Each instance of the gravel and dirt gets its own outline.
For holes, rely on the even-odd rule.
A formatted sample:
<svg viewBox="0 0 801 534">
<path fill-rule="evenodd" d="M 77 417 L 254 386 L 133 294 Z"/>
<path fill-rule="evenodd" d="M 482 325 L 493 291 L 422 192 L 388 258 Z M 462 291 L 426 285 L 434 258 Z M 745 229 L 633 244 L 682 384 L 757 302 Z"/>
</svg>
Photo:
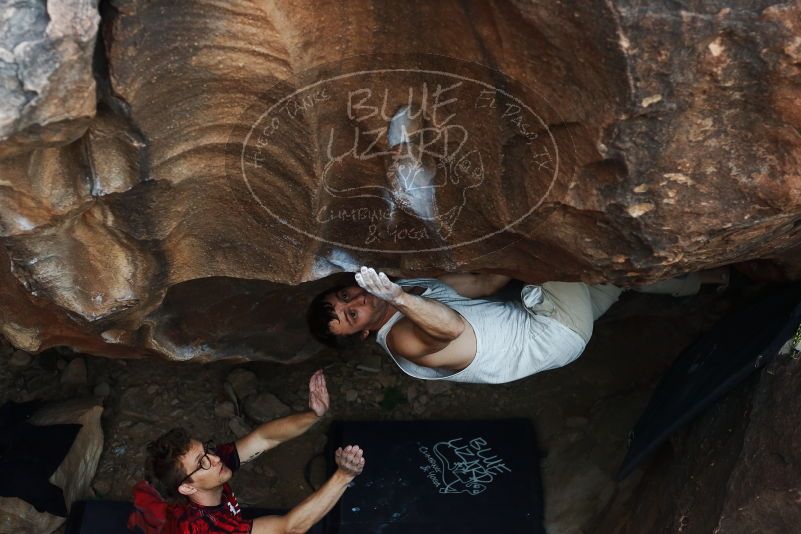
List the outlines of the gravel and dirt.
<svg viewBox="0 0 801 534">
<path fill-rule="evenodd" d="M 183 426 L 200 439 L 231 440 L 264 420 L 307 407 L 309 378 L 317 368 L 324 368 L 332 401 L 329 416 L 306 434 L 271 451 L 244 467 L 231 482 L 243 505 L 288 509 L 312 491 L 303 474 L 305 465 L 318 456 L 326 444 L 326 431 L 332 419 L 455 419 L 525 417 L 534 421 L 545 456 L 543 460 L 547 525 L 551 533 L 584 532 L 605 509 L 615 492 L 631 491 L 639 475 L 635 474 L 620 485 L 612 479 L 625 453 L 627 434 L 645 406 L 657 379 L 684 347 L 731 306 L 733 300 L 708 293 L 682 299 L 629 293 L 598 322 L 590 345 L 578 361 L 564 368 L 536 375 L 510 384 L 491 386 L 419 381 L 404 375 L 372 342 L 343 355 L 324 348 L 304 364 L 286 365 L 271 363 L 227 363 L 201 364 L 146 360 L 116 360 L 72 353 L 67 349 L 55 349 L 31 356 L 4 344 L 0 372 L 0 400 L 59 399 L 93 394 L 105 407 L 103 418 L 105 446 L 92 487 L 96 498 L 129 500 L 132 485 L 142 477 L 146 443 L 174 426 Z M 312 461 L 312 480 L 320 478 L 321 460 Z M 369 466 L 370 450 L 364 452 Z"/>
</svg>

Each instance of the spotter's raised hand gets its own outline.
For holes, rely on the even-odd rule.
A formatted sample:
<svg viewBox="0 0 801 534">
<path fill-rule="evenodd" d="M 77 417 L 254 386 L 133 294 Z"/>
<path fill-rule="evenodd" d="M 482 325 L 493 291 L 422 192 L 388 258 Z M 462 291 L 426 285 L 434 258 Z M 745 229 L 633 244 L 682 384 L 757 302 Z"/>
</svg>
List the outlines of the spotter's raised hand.
<svg viewBox="0 0 801 534">
<path fill-rule="evenodd" d="M 315 413 L 318 417 L 322 417 L 327 411 L 330 405 L 330 401 L 325 379 L 322 369 L 315 371 L 310 380 L 309 387 L 309 406 Z"/>
<path fill-rule="evenodd" d="M 358 445 L 347 445 L 344 449 L 341 447 L 336 450 L 335 455 L 335 462 L 340 469 L 349 475 L 355 477 L 362 473 L 365 464 L 365 460 L 363 456 L 363 451 Z"/>
</svg>

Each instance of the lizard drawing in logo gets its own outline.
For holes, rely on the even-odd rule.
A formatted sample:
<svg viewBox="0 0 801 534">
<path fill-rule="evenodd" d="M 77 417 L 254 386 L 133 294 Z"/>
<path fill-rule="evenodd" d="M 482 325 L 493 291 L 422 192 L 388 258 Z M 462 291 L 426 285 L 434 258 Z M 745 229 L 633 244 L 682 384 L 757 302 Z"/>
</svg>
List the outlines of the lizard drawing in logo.
<svg viewBox="0 0 801 534">
<path fill-rule="evenodd" d="M 413 118 L 406 105 L 395 113 L 388 126 L 369 132 L 377 138 L 366 151 L 360 148 L 357 133 L 353 148 L 335 158 L 330 154 L 322 174 L 323 189 L 332 197 L 340 199 L 377 198 L 385 202 L 390 213 L 390 221 L 394 223 L 399 211 L 421 221 L 436 235 L 445 240 L 450 236 L 467 201 L 467 193 L 484 182 L 484 164 L 480 150 L 467 148 L 469 133 L 462 125 L 448 124 L 439 127 L 425 126 L 422 112 Z"/>
<path fill-rule="evenodd" d="M 457 438 L 449 441 L 437 443 L 433 448 L 433 452 L 443 466 L 441 475 L 443 484 L 439 489 L 440 493 L 450 494 L 467 493 L 474 496 L 479 494 L 487 489 L 487 485 L 494 480 L 494 474 L 485 467 L 480 458 L 470 445 L 459 445 L 463 438 Z"/>
</svg>

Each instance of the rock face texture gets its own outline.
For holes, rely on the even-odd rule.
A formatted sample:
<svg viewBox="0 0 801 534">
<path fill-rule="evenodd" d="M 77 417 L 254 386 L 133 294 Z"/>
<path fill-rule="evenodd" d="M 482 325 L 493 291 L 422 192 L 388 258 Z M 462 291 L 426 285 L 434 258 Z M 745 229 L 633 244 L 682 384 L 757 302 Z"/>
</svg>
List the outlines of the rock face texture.
<svg viewBox="0 0 801 534">
<path fill-rule="evenodd" d="M 15 346 L 35 352 L 56 344 L 107 356 L 162 356 L 173 359 L 260 358 L 288 361 L 311 353 L 301 319 L 309 295 L 327 285 L 324 276 L 370 263 L 400 276 L 462 270 L 501 271 L 532 282 L 554 279 L 635 283 L 728 263 L 779 258 L 785 273 L 799 273 L 794 253 L 801 245 L 801 92 L 801 8 L 794 4 L 752 0 L 728 8 L 725 2 L 479 2 L 240 2 L 230 6 L 208 1 L 156 2 L 114 0 L 105 3 L 94 71 L 100 92 L 96 107 L 88 62 L 98 18 L 94 2 L 20 2 L 3 8 L 0 20 L 15 31 L 3 32 L 0 71 L 6 79 L 0 114 L 0 313 L 3 333 Z"/>
<path fill-rule="evenodd" d="M 92 60 L 100 18 L 97 9 L 98 0 L 19 0 L 4 3 L 0 9 L 0 109 L 0 157 L 44 147 L 72 142 L 82 136 L 95 113 L 96 97 Z"/>
<path fill-rule="evenodd" d="M 648 468 L 627 503 L 619 500 L 611 506 L 612 512 L 599 519 L 595 532 L 604 533 L 677 532 L 701 533 L 706 532 L 747 533 L 756 532 L 794 532 L 800 522 L 801 474 L 801 433 L 797 424 L 798 391 L 801 384 L 801 369 L 797 360 L 780 357 L 767 367 L 758 381 L 736 391 L 675 437 L 669 447 L 663 447 L 662 456 Z"/>
</svg>

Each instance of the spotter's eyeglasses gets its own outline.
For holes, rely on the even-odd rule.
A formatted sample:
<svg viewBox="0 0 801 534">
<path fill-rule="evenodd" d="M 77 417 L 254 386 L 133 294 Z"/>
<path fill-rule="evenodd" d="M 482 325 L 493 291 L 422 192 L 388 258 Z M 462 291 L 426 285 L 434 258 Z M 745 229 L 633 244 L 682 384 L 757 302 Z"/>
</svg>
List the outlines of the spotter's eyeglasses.
<svg viewBox="0 0 801 534">
<path fill-rule="evenodd" d="M 203 445 L 204 454 L 198 461 L 198 467 L 181 480 L 179 486 L 194 475 L 196 473 L 201 470 L 206 470 L 210 469 L 212 464 L 211 460 L 208 455 L 215 453 L 216 447 L 213 441 L 206 441 Z"/>
</svg>

